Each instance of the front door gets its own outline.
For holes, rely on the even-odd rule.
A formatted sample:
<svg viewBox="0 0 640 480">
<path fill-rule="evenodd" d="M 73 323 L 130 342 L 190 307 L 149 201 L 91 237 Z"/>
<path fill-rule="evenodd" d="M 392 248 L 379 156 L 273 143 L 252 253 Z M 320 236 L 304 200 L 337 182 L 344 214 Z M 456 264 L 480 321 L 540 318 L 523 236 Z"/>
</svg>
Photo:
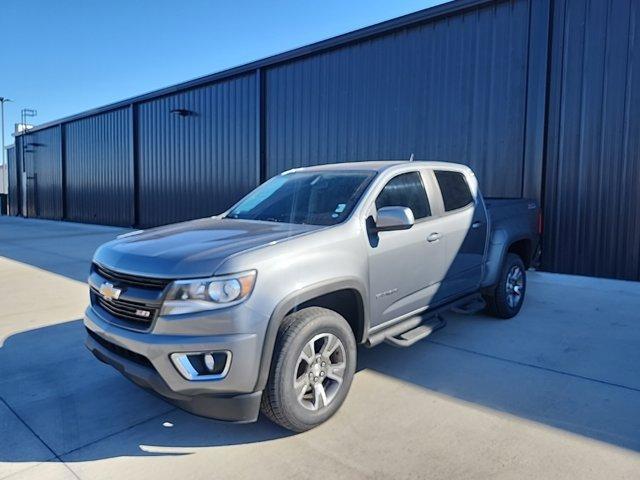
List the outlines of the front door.
<svg viewBox="0 0 640 480">
<path fill-rule="evenodd" d="M 387 183 L 375 202 L 376 209 L 388 206 L 401 206 L 411 208 L 415 218 L 415 223 L 410 229 L 397 231 L 379 232 L 369 238 L 369 269 L 371 326 L 373 327 L 424 308 L 428 306 L 438 289 L 443 273 L 443 265 L 444 243 L 441 239 L 440 218 L 433 217 L 421 173 L 417 171 L 399 174 Z"/>
</svg>

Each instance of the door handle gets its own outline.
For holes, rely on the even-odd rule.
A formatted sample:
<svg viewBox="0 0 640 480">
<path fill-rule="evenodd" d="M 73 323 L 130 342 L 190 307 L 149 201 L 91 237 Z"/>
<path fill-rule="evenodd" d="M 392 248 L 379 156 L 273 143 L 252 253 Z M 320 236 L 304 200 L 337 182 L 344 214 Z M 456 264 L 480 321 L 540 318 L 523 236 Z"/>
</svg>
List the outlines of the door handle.
<svg viewBox="0 0 640 480">
<path fill-rule="evenodd" d="M 429 242 L 433 242 L 437 241 L 441 238 L 441 234 L 434 232 L 435 233 L 431 233 L 427 238 L 428 243 Z"/>
<path fill-rule="evenodd" d="M 476 221 L 472 223 L 471 227 L 474 229 L 475 229 L 479 228 L 482 224 L 482 222 L 480 221 Z"/>
</svg>

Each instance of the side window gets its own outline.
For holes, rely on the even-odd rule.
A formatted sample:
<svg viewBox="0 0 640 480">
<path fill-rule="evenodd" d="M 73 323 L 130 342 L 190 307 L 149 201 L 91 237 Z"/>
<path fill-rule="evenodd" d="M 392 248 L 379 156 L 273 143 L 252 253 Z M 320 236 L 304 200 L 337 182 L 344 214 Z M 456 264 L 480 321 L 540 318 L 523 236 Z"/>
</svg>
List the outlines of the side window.
<svg viewBox="0 0 640 480">
<path fill-rule="evenodd" d="M 379 195 L 376 200 L 376 209 L 389 206 L 396 206 L 407 207 L 411 209 L 416 220 L 430 216 L 431 214 L 430 208 L 420 173 L 416 172 L 411 172 L 397 175 L 387 183 Z"/>
<path fill-rule="evenodd" d="M 435 175 L 443 198 L 445 211 L 452 211 L 466 206 L 474 201 L 465 177 L 462 173 L 454 171 L 449 171 L 445 170 L 441 171 L 435 170 Z"/>
</svg>

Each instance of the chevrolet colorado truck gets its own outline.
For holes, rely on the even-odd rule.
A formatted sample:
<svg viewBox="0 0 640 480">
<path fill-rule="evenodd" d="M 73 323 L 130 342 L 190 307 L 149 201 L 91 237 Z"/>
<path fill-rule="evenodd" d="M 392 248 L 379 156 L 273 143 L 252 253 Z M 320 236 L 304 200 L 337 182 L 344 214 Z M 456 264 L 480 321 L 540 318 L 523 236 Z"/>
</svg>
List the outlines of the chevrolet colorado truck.
<svg viewBox="0 0 640 480">
<path fill-rule="evenodd" d="M 521 309 L 526 291 L 526 271 L 534 259 L 539 239 L 539 210 L 535 201 L 523 199 L 482 199 L 474 173 L 468 167 L 446 162 L 357 162 L 295 169 L 273 177 L 221 215 L 121 235 L 96 250 L 89 278 L 90 304 L 84 316 L 89 351 L 137 384 L 156 393 L 185 410 L 206 417 L 239 422 L 256 421 L 260 410 L 275 422 L 293 431 L 305 431 L 325 421 L 335 413 L 347 395 L 356 367 L 357 343 L 372 347 L 384 341 L 398 347 L 408 347 L 444 325 L 440 314 L 449 309 L 472 313 L 484 308 L 499 318 L 511 318 Z"/>
</svg>

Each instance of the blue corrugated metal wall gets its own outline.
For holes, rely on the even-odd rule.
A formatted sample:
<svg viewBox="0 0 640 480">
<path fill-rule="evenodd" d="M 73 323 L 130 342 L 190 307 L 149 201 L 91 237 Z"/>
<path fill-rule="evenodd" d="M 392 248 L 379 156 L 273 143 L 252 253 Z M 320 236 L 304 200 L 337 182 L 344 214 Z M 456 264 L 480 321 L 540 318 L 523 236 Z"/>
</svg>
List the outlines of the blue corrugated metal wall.
<svg viewBox="0 0 640 480">
<path fill-rule="evenodd" d="M 8 179 L 8 215 L 19 215 L 19 189 L 18 191 L 19 179 L 16 158 L 16 153 L 15 146 L 7 148 Z"/>
<path fill-rule="evenodd" d="M 543 262 L 547 270 L 640 280 L 640 73 L 638 27 L 640 4 L 635 0 L 459 0 L 277 56 L 121 102 L 40 127 L 25 136 L 27 142 L 40 135 L 43 146 L 27 149 L 26 162 L 30 176 L 27 199 L 30 215 L 78 220 L 150 226 L 219 213 L 263 179 L 294 166 L 357 160 L 409 158 L 446 160 L 469 164 L 476 172 L 487 196 L 531 196 L 544 201 L 545 227 Z M 20 137 L 16 139 L 17 166 L 21 155 Z"/>
<path fill-rule="evenodd" d="M 220 213 L 259 183 L 259 160 L 257 152 L 256 75 L 245 75 L 202 88 L 195 89 L 143 103 L 138 106 L 137 145 L 139 212 L 138 225 L 147 226 L 163 224 Z"/>
<path fill-rule="evenodd" d="M 545 247 L 544 266 L 553 271 L 640 280 L 640 3 L 636 0 L 585 1 L 581 0 L 556 0 L 554 18 L 548 145 L 545 190 Z"/>
<path fill-rule="evenodd" d="M 66 169 L 66 219 L 74 221 L 128 226 L 134 224 L 134 198 L 130 108 L 125 108 L 75 121 L 64 125 L 64 146 Z"/>
<path fill-rule="evenodd" d="M 433 159 L 466 163 L 472 167 L 487 195 L 517 197 L 522 196 L 524 131 L 526 99 L 529 24 L 529 1 L 508 1 L 491 5 L 310 57 L 268 69 L 266 76 L 266 140 L 268 177 L 291 167 L 358 160 L 387 160 L 408 159 L 412 152 L 417 159 Z"/>
<path fill-rule="evenodd" d="M 60 126 L 56 126 L 24 135 L 21 139 L 25 142 L 23 150 L 27 177 L 27 194 L 28 216 L 56 220 L 63 218 L 63 177 Z"/>
</svg>

